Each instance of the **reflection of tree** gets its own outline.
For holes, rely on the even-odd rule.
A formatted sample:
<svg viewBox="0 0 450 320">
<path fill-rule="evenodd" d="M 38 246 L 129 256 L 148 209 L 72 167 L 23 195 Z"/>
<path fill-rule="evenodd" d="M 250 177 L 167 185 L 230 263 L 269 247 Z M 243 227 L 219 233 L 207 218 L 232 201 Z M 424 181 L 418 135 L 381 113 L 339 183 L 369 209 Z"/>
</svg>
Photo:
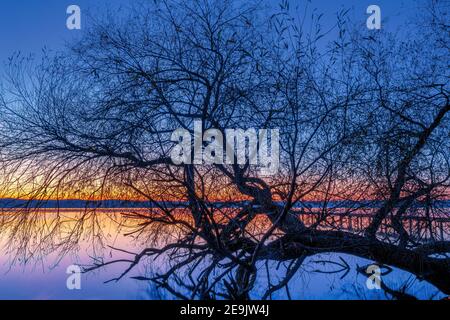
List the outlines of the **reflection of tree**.
<svg viewBox="0 0 450 320">
<path fill-rule="evenodd" d="M 448 43 L 448 26 L 439 18 L 442 8 L 431 7 L 426 20 L 411 40 L 405 41 L 382 32 L 361 33 L 354 31 L 344 13 L 338 15 L 338 39 L 325 45 L 321 39 L 330 36 L 321 29 L 321 17 L 314 14 L 308 24 L 291 18 L 287 4 L 268 20 L 262 18 L 264 11 L 250 5 L 240 6 L 231 1 L 221 4 L 205 1 L 163 2 L 155 7 L 132 12 L 129 18 L 97 23 L 83 38 L 64 53 L 46 58 L 37 66 L 19 57 L 12 57 L 2 100 L 0 139 L 4 190 L 30 199 L 65 198 L 75 195 L 86 198 L 118 197 L 147 199 L 155 207 L 148 212 L 127 213 L 140 221 L 134 233 L 141 236 L 152 226 L 152 237 L 147 248 L 130 259 L 122 277 L 144 258 L 168 255 L 172 262 L 168 271 L 150 279 L 179 298 L 186 296 L 176 288 L 188 289 L 193 298 L 248 298 L 258 272 L 257 263 L 269 260 L 288 262 L 284 280 L 267 288 L 266 297 L 277 290 L 285 288 L 306 257 L 323 252 L 347 253 L 406 270 L 428 281 L 446 293 L 450 292 L 450 269 L 448 256 L 436 256 L 450 252 L 450 244 L 431 232 L 431 242 L 422 243 L 403 227 L 402 218 L 414 212 L 429 221 L 449 214 L 437 204 L 448 196 L 449 158 Z M 170 134 L 174 129 L 183 128 L 192 131 L 195 118 L 203 120 L 203 128 L 281 128 L 281 170 L 275 177 L 260 177 L 253 165 L 173 165 L 169 156 L 171 148 Z M 348 200 L 344 214 L 371 208 L 370 198 L 382 200 L 364 233 L 344 231 L 330 219 L 332 200 Z M 312 211 L 307 201 L 318 198 L 324 205 L 315 212 L 315 224 L 304 226 L 297 214 Z M 28 210 L 5 219 L 3 224 L 15 222 L 17 230 L 24 230 L 27 223 L 35 223 Z M 386 224 L 395 231 L 396 237 L 380 237 L 377 232 Z M 245 200 L 225 209 L 216 204 L 217 199 L 224 201 Z M 174 208 L 166 202 L 181 199 L 183 203 Z M 164 225 L 172 231 L 160 242 Z M 23 241 L 34 234 L 21 231 Z"/>
</svg>

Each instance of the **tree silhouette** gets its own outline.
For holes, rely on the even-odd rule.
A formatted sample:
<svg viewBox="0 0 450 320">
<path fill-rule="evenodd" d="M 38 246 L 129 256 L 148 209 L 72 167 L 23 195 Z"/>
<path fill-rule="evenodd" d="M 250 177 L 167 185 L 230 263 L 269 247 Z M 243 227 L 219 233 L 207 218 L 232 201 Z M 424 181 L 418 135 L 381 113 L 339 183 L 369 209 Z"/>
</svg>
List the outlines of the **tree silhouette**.
<svg viewBox="0 0 450 320">
<path fill-rule="evenodd" d="M 258 4 L 227 1 L 220 3 L 206 0 L 184 1 L 158 1 L 131 11 L 129 16 L 95 21 L 82 38 L 60 54 L 47 54 L 40 64 L 17 55 L 11 58 L 4 83 L 0 119 L 0 153 L 4 190 L 31 200 L 63 199 L 75 194 L 88 200 L 116 197 L 126 199 L 145 199 L 153 204 L 148 211 L 126 212 L 127 216 L 139 219 L 139 232 L 160 226 L 149 246 L 131 258 L 120 279 L 145 258 L 168 255 L 172 263 L 167 272 L 139 279 L 152 281 L 178 298 L 210 298 L 249 299 L 262 261 L 287 262 L 284 281 L 269 285 L 263 298 L 286 286 L 308 256 L 326 252 L 346 253 L 405 270 L 429 282 L 445 293 L 450 294 L 450 242 L 436 234 L 432 224 L 450 215 L 442 204 L 449 197 L 450 165 L 448 66 L 449 34 L 442 5 L 432 4 L 412 36 L 406 39 L 383 31 L 360 31 L 342 11 L 333 31 L 322 30 L 322 16 L 314 12 L 305 24 L 295 18 L 287 2 L 282 2 L 278 12 L 270 15 Z M 174 164 L 170 157 L 172 132 L 180 127 L 192 132 L 194 120 L 202 120 L 202 129 L 253 128 L 280 129 L 280 169 L 277 175 L 263 177 L 252 164 Z M 373 218 L 359 230 L 345 230 L 335 218 L 337 200 L 343 205 L 338 216 L 346 218 L 357 212 L 370 212 Z M 14 222 L 18 232 L 34 222 L 32 205 L 3 220 L 3 225 Z M 425 222 L 415 230 L 406 230 L 403 220 L 411 215 Z M 164 246 L 152 245 L 158 237 L 168 237 L 164 227 L 173 235 Z M 96 263 L 84 271 L 89 271 L 118 261 Z M 309 213 L 314 221 L 306 224 L 299 216 Z M 81 217 L 78 226 L 96 214 L 90 213 Z M 423 232 L 430 232 L 426 242 L 420 237 Z M 320 201 L 320 207 L 311 206 L 310 200 Z M 380 232 L 382 228 L 392 230 L 389 234 Z M 19 239 L 29 239 L 26 231 Z"/>
</svg>

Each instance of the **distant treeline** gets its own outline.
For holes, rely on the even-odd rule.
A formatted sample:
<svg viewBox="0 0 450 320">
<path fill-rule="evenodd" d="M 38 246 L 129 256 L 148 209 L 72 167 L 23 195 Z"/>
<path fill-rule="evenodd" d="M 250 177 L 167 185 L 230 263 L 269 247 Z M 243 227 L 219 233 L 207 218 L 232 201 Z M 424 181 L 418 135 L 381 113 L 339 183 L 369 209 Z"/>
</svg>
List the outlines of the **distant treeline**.
<svg viewBox="0 0 450 320">
<path fill-rule="evenodd" d="M 92 201 L 75 199 L 59 200 L 29 200 L 6 198 L 0 200 L 0 208 L 10 209 L 31 208 L 155 208 L 162 206 L 169 208 L 184 207 L 189 206 L 187 202 L 180 201 L 162 202 L 139 201 L 117 200 L 100 200 Z M 306 201 L 298 203 L 295 208 L 315 209 L 316 208 L 379 208 L 383 202 L 382 200 L 376 200 L 354 201 L 344 200 L 346 201 L 329 201 L 325 203 L 321 201 Z M 210 204 L 215 207 L 240 207 L 243 205 L 251 205 L 250 201 L 231 201 L 227 202 L 214 202 Z M 450 200 L 439 200 L 432 203 L 433 207 L 450 208 Z M 425 203 L 421 202 L 415 202 L 414 207 L 418 208 L 425 207 Z M 283 204 L 281 201 L 277 204 Z"/>
</svg>

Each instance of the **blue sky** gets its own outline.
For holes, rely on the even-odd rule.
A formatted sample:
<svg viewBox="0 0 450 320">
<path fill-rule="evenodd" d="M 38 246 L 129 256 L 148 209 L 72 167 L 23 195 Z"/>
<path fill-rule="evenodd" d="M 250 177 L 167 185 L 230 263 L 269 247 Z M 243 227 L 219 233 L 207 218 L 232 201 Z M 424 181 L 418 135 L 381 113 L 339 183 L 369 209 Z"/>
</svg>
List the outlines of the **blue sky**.
<svg viewBox="0 0 450 320">
<path fill-rule="evenodd" d="M 109 7 L 126 6 L 135 0 L 1 0 L 0 9 L 0 62 L 3 62 L 16 51 L 20 51 L 26 54 L 31 53 L 39 53 L 43 47 L 56 50 L 61 49 L 66 41 L 70 41 L 71 37 L 78 35 L 83 31 L 65 29 L 67 16 L 66 10 L 69 5 L 74 4 L 80 6 L 82 13 L 82 23 L 88 23 L 87 19 L 83 19 L 83 14 L 88 12 L 95 15 L 100 14 Z M 324 13 L 324 20 L 329 17 L 328 21 L 335 21 L 333 15 L 342 8 L 351 9 L 350 14 L 354 19 L 364 21 L 367 17 L 365 10 L 371 4 L 377 4 L 382 8 L 383 28 L 390 29 L 397 28 L 404 21 L 406 17 L 411 15 L 418 6 L 418 2 L 413 0 L 312 0 L 310 6 L 317 7 L 319 11 Z M 292 6 L 297 2 L 306 3 L 306 0 L 291 0 Z M 280 1 L 272 0 L 275 5 Z"/>
</svg>

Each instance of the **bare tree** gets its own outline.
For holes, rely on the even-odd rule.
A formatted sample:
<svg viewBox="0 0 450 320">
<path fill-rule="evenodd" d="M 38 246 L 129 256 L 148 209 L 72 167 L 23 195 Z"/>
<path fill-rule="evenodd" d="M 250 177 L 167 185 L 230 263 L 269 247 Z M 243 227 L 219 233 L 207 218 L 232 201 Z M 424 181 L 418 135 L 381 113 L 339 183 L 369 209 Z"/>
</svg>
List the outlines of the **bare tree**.
<svg viewBox="0 0 450 320">
<path fill-rule="evenodd" d="M 432 224 L 438 218 L 448 218 L 448 212 L 436 204 L 448 198 L 450 173 L 449 158 L 448 27 L 435 11 L 444 9 L 438 5 L 430 6 L 431 26 L 407 43 L 382 32 L 374 34 L 357 32 L 343 12 L 337 16 L 337 40 L 323 44 L 330 31 L 321 30 L 321 16 L 313 14 L 308 26 L 292 17 L 288 2 L 282 2 L 280 11 L 270 16 L 259 5 L 199 0 L 195 1 L 166 1 L 134 10 L 127 19 L 108 18 L 95 23 L 81 40 L 60 54 L 47 55 L 39 65 L 18 56 L 11 58 L 1 101 L 0 130 L 0 157 L 6 190 L 29 200 L 64 199 L 78 191 L 80 197 L 91 200 L 112 197 L 127 199 L 144 199 L 153 203 L 148 213 L 129 211 L 125 216 L 139 219 L 139 233 L 157 225 L 148 247 L 128 260 L 129 266 L 116 280 L 120 279 L 144 259 L 167 255 L 172 263 L 166 273 L 147 278 L 179 298 L 208 298 L 249 299 L 261 262 L 278 261 L 287 263 L 284 281 L 268 286 L 264 298 L 287 286 L 307 257 L 324 252 L 346 253 L 405 270 L 431 283 L 444 293 L 450 293 L 450 259 L 445 254 L 450 252 L 450 242 L 435 236 Z M 172 148 L 171 134 L 177 127 L 192 131 L 194 120 L 201 120 L 203 130 L 215 128 L 223 132 L 228 128 L 281 128 L 280 170 L 276 175 L 264 178 L 252 164 L 174 164 L 169 156 Z M 346 203 L 338 217 L 348 217 L 357 210 L 372 211 L 370 223 L 360 230 L 348 231 L 338 224 L 332 202 Z M 404 228 L 403 218 L 418 214 L 427 223 L 421 228 L 430 228 L 431 240 L 425 242 Z M 33 219 L 32 209 L 11 216 L 19 231 Z M 162 246 L 155 243 L 169 231 L 177 235 Z M 394 235 L 380 235 L 383 224 L 394 230 Z M 103 261 L 85 269 L 92 270 L 118 261 Z M 300 217 L 309 213 L 314 220 L 307 224 Z M 309 206 L 311 199 L 320 201 L 320 209 Z M 94 217 L 88 213 L 81 222 Z M 218 200 L 232 205 L 219 205 Z"/>
</svg>

